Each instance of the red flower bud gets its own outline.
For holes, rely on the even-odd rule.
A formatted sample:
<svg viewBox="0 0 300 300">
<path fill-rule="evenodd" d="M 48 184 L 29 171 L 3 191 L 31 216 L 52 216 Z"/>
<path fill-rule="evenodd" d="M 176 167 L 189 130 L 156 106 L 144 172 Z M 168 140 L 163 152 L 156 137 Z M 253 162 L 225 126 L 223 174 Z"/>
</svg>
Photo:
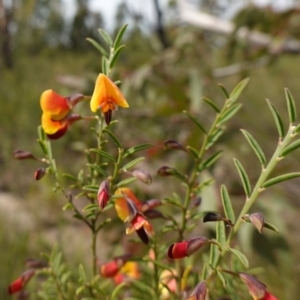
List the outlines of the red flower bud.
<svg viewBox="0 0 300 300">
<path fill-rule="evenodd" d="M 166 166 L 162 166 L 157 172 L 158 175 L 163 176 L 167 176 L 172 175 L 175 173 L 173 172 L 177 170 L 176 169 Z"/>
<path fill-rule="evenodd" d="M 186 151 L 186 149 L 181 144 L 174 140 L 168 140 L 164 142 L 164 145 L 166 149 L 172 149 L 177 150 Z"/>
<path fill-rule="evenodd" d="M 162 201 L 157 199 L 152 199 L 148 200 L 144 202 L 142 202 L 141 206 L 141 210 L 142 212 L 146 212 L 146 211 L 154 208 L 160 205 L 161 205 Z"/>
<path fill-rule="evenodd" d="M 117 274 L 131 256 L 130 254 L 126 254 L 121 256 L 116 257 L 111 261 L 105 264 L 102 264 L 100 267 L 100 273 L 103 277 L 110 278 L 116 276 Z"/>
<path fill-rule="evenodd" d="M 21 275 L 22 276 L 18 278 L 9 285 L 8 292 L 10 294 L 16 293 L 22 290 L 31 277 L 34 275 L 35 272 L 36 271 L 31 269 L 26 271 Z"/>
<path fill-rule="evenodd" d="M 107 204 L 107 201 L 108 203 L 110 197 L 109 192 L 109 187 L 108 180 L 104 180 L 100 185 L 97 196 L 98 203 L 101 210 L 103 210 Z"/>
<path fill-rule="evenodd" d="M 37 180 L 40 180 L 46 173 L 46 169 L 42 168 L 40 168 L 36 170 L 34 174 L 34 178 Z"/>
<path fill-rule="evenodd" d="M 241 272 L 239 275 L 240 279 L 245 283 L 249 291 L 249 292 L 254 299 L 264 299 L 266 292 L 266 287 L 263 283 L 258 280 L 253 276 L 249 274 Z"/>
<path fill-rule="evenodd" d="M 169 247 L 168 252 L 168 257 L 174 259 L 178 259 L 183 258 L 189 256 L 195 252 L 199 249 L 204 245 L 208 243 L 211 243 L 211 241 L 204 237 L 200 236 L 195 238 L 178 243 L 173 244 Z"/>
</svg>

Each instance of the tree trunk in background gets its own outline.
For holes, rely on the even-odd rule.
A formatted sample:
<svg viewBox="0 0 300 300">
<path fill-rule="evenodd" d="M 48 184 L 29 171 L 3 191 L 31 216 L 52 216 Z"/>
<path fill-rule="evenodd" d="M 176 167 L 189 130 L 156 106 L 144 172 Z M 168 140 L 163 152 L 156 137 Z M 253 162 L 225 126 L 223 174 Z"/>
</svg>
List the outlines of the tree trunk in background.
<svg viewBox="0 0 300 300">
<path fill-rule="evenodd" d="M 1 51 L 1 55 L 3 63 L 6 68 L 11 69 L 13 68 L 13 59 L 12 54 L 11 39 L 10 24 L 12 23 L 13 17 L 13 5 L 12 3 L 11 8 L 6 8 L 3 3 L 3 0 L 0 0 L 0 33 Z"/>
</svg>

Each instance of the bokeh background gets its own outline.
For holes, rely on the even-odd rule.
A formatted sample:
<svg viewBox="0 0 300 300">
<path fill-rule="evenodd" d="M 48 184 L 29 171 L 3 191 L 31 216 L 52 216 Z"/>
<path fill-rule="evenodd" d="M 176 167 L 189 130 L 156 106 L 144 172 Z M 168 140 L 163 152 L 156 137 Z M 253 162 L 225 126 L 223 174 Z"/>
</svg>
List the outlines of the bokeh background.
<svg viewBox="0 0 300 300">
<path fill-rule="evenodd" d="M 82 241 L 88 233 L 66 213 L 62 213 L 63 198 L 53 192 L 51 179 L 45 178 L 37 183 L 32 176 L 39 164 L 33 161 L 15 161 L 11 156 L 15 149 L 29 150 L 38 156 L 37 127 L 40 123 L 39 96 L 45 90 L 51 88 L 64 95 L 80 92 L 88 95 L 92 93 L 95 78 L 101 70 L 101 56 L 85 38 L 90 37 L 102 42 L 96 29 L 104 28 L 113 36 L 123 24 L 128 23 L 128 29 L 124 37 L 125 49 L 112 76 L 122 79 L 122 89 L 132 109 L 122 112 L 123 129 L 118 129 L 126 146 L 149 142 L 159 146 L 165 139 L 175 139 L 184 144 L 199 145 L 200 135 L 181 112 L 185 109 L 195 113 L 204 125 L 209 125 L 214 117 L 200 98 L 205 95 L 219 104 L 224 100 L 217 83 L 221 83 L 230 90 L 243 78 L 250 77 L 251 81 L 241 98 L 243 106 L 237 116 L 230 121 L 225 135 L 218 143 L 218 147 L 226 150 L 217 167 L 211 170 L 217 182 L 203 196 L 203 210 L 219 208 L 220 202 L 218 191 L 220 184 L 226 183 L 237 210 L 244 200 L 243 191 L 232 158 L 239 158 L 254 183 L 261 168 L 239 129 L 244 128 L 254 136 L 269 158 L 278 141 L 276 127 L 264 99 L 268 97 L 280 112 L 287 128 L 287 112 L 283 89 L 288 86 L 300 108 L 300 1 L 279 1 L 213 0 L 173 1 L 153 0 L 117 1 L 59 0 L 0 0 L 0 250 L 0 299 L 10 299 L 6 292 L 8 284 L 22 273 L 26 257 L 39 257 L 41 252 L 49 252 L 56 242 L 62 249 L 69 264 L 75 268 L 87 253 Z M 278 227 L 281 234 L 270 232 L 260 235 L 246 225 L 240 235 L 243 250 L 249 257 L 251 266 L 261 266 L 261 277 L 281 299 L 296 300 L 300 292 L 300 262 L 299 208 L 300 180 L 295 180 L 273 187 L 259 200 L 255 211 L 262 211 L 266 219 Z M 55 153 L 61 170 L 76 172 L 82 166 L 81 137 L 89 124 L 75 125 L 64 138 L 55 142 Z M 174 164 L 185 164 L 182 160 L 175 160 L 168 154 L 163 154 L 155 150 L 146 153 L 150 172 L 154 175 L 157 168 L 167 161 Z M 276 169 L 276 174 L 300 170 L 298 149 Z M 165 187 L 154 177 L 154 185 L 143 192 L 154 197 L 168 197 Z M 102 246 L 103 256 L 110 250 Z"/>
</svg>

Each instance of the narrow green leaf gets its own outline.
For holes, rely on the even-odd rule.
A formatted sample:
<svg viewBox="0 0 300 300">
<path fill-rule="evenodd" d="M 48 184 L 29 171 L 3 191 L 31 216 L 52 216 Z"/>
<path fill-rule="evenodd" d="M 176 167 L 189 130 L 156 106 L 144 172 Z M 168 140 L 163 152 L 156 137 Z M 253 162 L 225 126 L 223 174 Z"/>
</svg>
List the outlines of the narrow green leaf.
<svg viewBox="0 0 300 300">
<path fill-rule="evenodd" d="M 139 157 L 131 161 L 122 167 L 123 170 L 127 170 L 134 166 L 146 158 L 143 157 Z"/>
<path fill-rule="evenodd" d="M 86 165 L 100 174 L 101 174 L 105 177 L 108 177 L 108 175 L 106 171 L 99 166 L 92 164 L 86 164 Z"/>
<path fill-rule="evenodd" d="M 298 124 L 295 129 L 294 132 L 295 133 L 299 133 L 300 131 L 300 124 Z"/>
<path fill-rule="evenodd" d="M 127 149 L 124 153 L 124 158 L 139 151 L 141 151 L 149 148 L 153 146 L 152 144 L 140 144 L 140 145 Z"/>
<path fill-rule="evenodd" d="M 221 157 L 223 150 L 219 150 L 221 151 L 218 151 L 205 160 L 199 167 L 199 171 L 203 171 L 202 170 L 207 168 L 211 166 Z"/>
<path fill-rule="evenodd" d="M 216 273 L 222 283 L 223 287 L 225 288 L 227 284 L 227 280 L 225 278 L 222 273 L 216 270 Z"/>
<path fill-rule="evenodd" d="M 207 133 L 203 126 L 202 126 L 196 118 L 186 111 L 183 111 L 183 113 L 187 115 L 196 125 L 205 135 Z"/>
<path fill-rule="evenodd" d="M 203 97 L 202 100 L 212 107 L 218 114 L 220 111 L 220 110 L 217 106 L 213 101 L 206 97 Z"/>
<path fill-rule="evenodd" d="M 279 176 L 271 179 L 265 182 L 263 185 L 264 188 L 274 185 L 281 182 L 295 178 L 300 177 L 300 172 L 296 172 L 294 173 L 290 173 Z"/>
<path fill-rule="evenodd" d="M 234 159 L 234 162 L 236 167 L 238 171 L 244 188 L 245 194 L 249 197 L 251 193 L 251 187 L 249 179 L 247 174 L 241 163 L 236 159 Z"/>
<path fill-rule="evenodd" d="M 297 115 L 295 103 L 294 99 L 292 95 L 288 89 L 286 87 L 285 90 L 285 95 L 287 103 L 289 118 L 291 124 L 295 122 L 297 117 Z"/>
<path fill-rule="evenodd" d="M 83 208 L 82 211 L 86 213 L 89 212 L 93 211 L 91 212 L 93 212 L 97 210 L 97 211 L 99 210 L 99 206 L 96 204 L 89 204 Z"/>
<path fill-rule="evenodd" d="M 115 162 L 115 159 L 109 154 L 107 152 L 97 148 L 92 148 L 88 150 L 91 152 L 93 152 L 99 154 L 99 155 L 104 157 L 113 162 Z"/>
<path fill-rule="evenodd" d="M 116 37 L 113 45 L 114 49 L 116 49 L 119 45 L 127 28 L 128 24 L 126 24 L 122 26 L 118 32 L 118 33 Z"/>
<path fill-rule="evenodd" d="M 247 269 L 249 267 L 249 263 L 247 257 L 242 253 L 236 249 L 235 249 L 228 247 L 229 251 L 233 253 L 242 263 Z"/>
<path fill-rule="evenodd" d="M 218 260 L 218 258 L 220 254 L 219 250 L 217 246 L 213 244 L 211 244 L 210 247 L 210 252 L 209 263 L 213 268 L 215 267 Z"/>
<path fill-rule="evenodd" d="M 218 125 L 225 123 L 227 121 L 235 115 L 242 106 L 243 105 L 239 103 L 231 106 L 227 109 L 225 111 L 222 115 L 221 114 L 218 121 Z"/>
<path fill-rule="evenodd" d="M 266 164 L 266 159 L 265 155 L 263 151 L 257 142 L 250 133 L 245 130 L 241 129 L 241 131 L 252 148 L 259 160 L 262 165 L 265 166 Z"/>
<path fill-rule="evenodd" d="M 120 55 L 121 51 L 125 48 L 125 45 L 121 45 L 121 46 L 117 48 L 117 49 L 114 53 L 110 60 L 109 65 L 110 69 L 112 69 L 115 64 L 117 60 Z"/>
<path fill-rule="evenodd" d="M 282 151 L 281 156 L 285 156 L 289 153 L 299 148 L 300 146 L 300 140 L 298 140 L 294 142 L 289 145 Z"/>
<path fill-rule="evenodd" d="M 210 267 L 208 263 L 204 261 L 206 261 L 207 260 L 203 260 L 204 262 L 202 269 L 201 280 L 202 281 L 206 280 L 209 274 L 209 271 Z"/>
<path fill-rule="evenodd" d="M 216 239 L 221 246 L 224 246 L 226 243 L 226 236 L 225 227 L 225 223 L 221 221 L 222 222 L 216 222 Z"/>
<path fill-rule="evenodd" d="M 132 182 L 136 181 L 138 179 L 134 177 L 130 177 L 128 178 L 127 178 L 121 181 L 116 185 L 117 187 L 117 188 L 128 185 L 129 184 Z"/>
<path fill-rule="evenodd" d="M 223 93 L 225 97 L 226 100 L 229 99 L 229 94 L 226 89 L 223 85 L 219 83 L 218 85 Z"/>
<path fill-rule="evenodd" d="M 284 128 L 283 123 L 279 115 L 279 114 L 276 109 L 270 101 L 269 99 L 266 99 L 268 105 L 270 109 L 276 124 L 280 139 L 284 137 Z"/>
<path fill-rule="evenodd" d="M 108 75 L 109 71 L 109 63 L 108 59 L 104 56 L 102 56 L 102 73 L 106 75 Z"/>
<path fill-rule="evenodd" d="M 76 177 L 72 175 L 67 173 L 63 173 L 62 176 L 71 180 L 77 182 L 78 180 Z"/>
<path fill-rule="evenodd" d="M 233 223 L 235 223 L 235 215 L 233 210 L 232 205 L 227 189 L 225 185 L 222 185 L 221 188 L 221 195 L 223 207 L 225 214 L 226 218 L 230 220 Z"/>
<path fill-rule="evenodd" d="M 276 232 L 277 233 L 279 233 L 279 230 L 273 225 L 267 222 L 264 222 L 264 228 L 266 228 Z"/>
<path fill-rule="evenodd" d="M 110 46 L 114 45 L 113 44 L 113 42 L 110 36 L 104 29 L 100 28 L 101 29 L 98 29 L 99 34 L 100 34 L 106 43 Z"/>
<path fill-rule="evenodd" d="M 84 268 L 82 264 L 80 264 L 79 267 L 79 276 L 81 280 L 82 278 L 82 283 L 85 283 L 87 281 L 86 274 Z"/>
<path fill-rule="evenodd" d="M 46 147 L 44 142 L 43 141 L 43 140 L 38 139 L 38 142 L 43 152 L 43 153 L 47 155 L 48 153 L 47 147 Z"/>
<path fill-rule="evenodd" d="M 107 133 L 116 144 L 118 147 L 118 148 L 122 148 L 122 147 L 116 136 L 108 129 L 106 127 L 103 131 Z"/>
<path fill-rule="evenodd" d="M 82 187 L 83 190 L 92 192 L 96 194 L 98 193 L 99 187 L 100 186 L 94 185 L 86 185 Z"/>
<path fill-rule="evenodd" d="M 250 79 L 251 78 L 246 78 L 239 83 L 237 85 L 233 90 L 229 96 L 230 102 L 232 103 L 236 101 L 247 85 L 249 83 Z"/>
<path fill-rule="evenodd" d="M 189 151 L 188 152 L 192 154 L 195 159 L 198 159 L 198 151 L 194 148 L 190 146 L 188 146 L 185 148 Z"/>
<path fill-rule="evenodd" d="M 51 266 L 54 272 L 54 273 L 58 273 L 60 265 L 61 265 L 62 257 L 62 253 L 60 252 L 58 252 L 56 256 L 55 256 Z"/>
<path fill-rule="evenodd" d="M 205 149 L 207 150 L 214 145 L 219 138 L 220 138 L 223 133 L 225 128 L 223 127 L 219 128 L 209 137 L 209 139 L 207 145 Z"/>
<path fill-rule="evenodd" d="M 86 38 L 86 40 L 92 44 L 103 56 L 108 57 L 108 53 L 107 52 L 98 42 L 91 38 Z"/>
</svg>

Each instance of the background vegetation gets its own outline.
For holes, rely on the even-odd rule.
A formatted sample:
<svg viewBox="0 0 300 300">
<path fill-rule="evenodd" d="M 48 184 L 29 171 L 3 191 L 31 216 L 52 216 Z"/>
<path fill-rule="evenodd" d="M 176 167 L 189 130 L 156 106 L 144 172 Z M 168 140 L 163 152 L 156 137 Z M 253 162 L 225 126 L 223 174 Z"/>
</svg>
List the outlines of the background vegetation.
<svg viewBox="0 0 300 300">
<path fill-rule="evenodd" d="M 300 12 L 295 8 L 280 14 L 269 8 L 259 8 L 249 5 L 233 18 L 237 28 L 243 26 L 262 31 L 270 35 L 278 47 L 257 47 L 244 40 L 237 39 L 235 34 L 226 36 L 181 23 L 176 1 L 170 1 L 166 9 L 160 12 L 160 1 L 152 1 L 157 16 L 152 21 L 138 12 L 124 2 L 116 10 L 115 28 L 126 22 L 130 25 L 125 38 L 126 50 L 122 53 L 117 71 L 123 79 L 122 88 L 132 109 L 123 112 L 123 140 L 129 145 L 149 142 L 156 146 L 146 153 L 150 169 L 154 178 L 154 184 L 145 191 L 151 197 L 162 198 L 167 196 L 168 191 L 160 185 L 155 173 L 162 160 L 180 164 L 180 159 L 161 152 L 159 147 L 164 140 L 175 139 L 183 143 L 192 136 L 190 143 L 197 143 L 199 137 L 191 134 L 195 129 L 181 113 L 185 108 L 202 115 L 203 124 L 210 122 L 206 107 L 202 106 L 201 97 L 206 96 L 220 102 L 224 101 L 217 85 L 219 81 L 230 90 L 242 78 L 249 75 L 251 82 L 241 98 L 244 105 L 238 115 L 231 121 L 226 135 L 219 143 L 228 150 L 213 172 L 216 182 L 203 197 L 202 210 L 216 210 L 220 203 L 218 193 L 220 184 L 226 183 L 237 207 L 243 201 L 242 192 L 237 173 L 234 169 L 232 158 L 237 157 L 244 165 L 251 177 L 255 178 L 259 166 L 252 152 L 242 143 L 239 129 L 243 127 L 253 134 L 268 155 L 277 141 L 272 118 L 264 100 L 269 97 L 279 110 L 286 110 L 283 87 L 289 87 L 297 103 L 300 98 L 299 77 L 300 56 L 298 51 L 284 51 L 281 42 L 289 38 L 300 40 Z M 92 93 L 95 78 L 100 68 L 100 55 L 84 38 L 91 37 L 98 39 L 96 28 L 105 27 L 101 15 L 90 10 L 88 1 L 76 0 L 76 14 L 70 19 L 65 19 L 63 2 L 59 0 L 46 0 L 8 1 L 0 0 L 0 44 L 1 48 L 0 71 L 0 129 L 0 214 L 1 218 L 0 237 L 1 254 L 0 259 L 0 299 L 8 299 L 6 290 L 9 283 L 22 272 L 25 259 L 29 257 L 38 257 L 40 252 L 48 252 L 56 242 L 63 250 L 68 262 L 77 266 L 77 260 L 86 254 L 81 239 L 86 233 L 76 222 L 62 216 L 60 195 L 53 193 L 51 182 L 42 185 L 34 181 L 33 174 L 38 165 L 32 161 L 21 163 L 12 160 L 12 151 L 20 148 L 35 152 L 36 128 L 40 123 L 39 97 L 42 91 L 51 88 L 62 94 L 68 95 L 77 92 Z M 273 251 L 264 251 L 264 247 L 259 247 L 262 237 L 249 227 L 242 234 L 244 250 L 251 257 L 250 261 L 263 266 L 262 279 L 276 291 L 280 299 L 295 299 L 300 292 L 300 287 L 297 283 L 300 278 L 299 251 L 299 180 L 295 180 L 271 189 L 256 209 L 268 216 L 268 220 L 279 228 L 281 234 L 268 233 L 262 239 Z M 56 150 L 63 166 L 70 170 L 75 170 L 81 159 L 77 152 L 82 146 L 76 139 L 80 140 L 81 127 L 88 124 L 80 124 L 72 129 L 63 139 L 56 141 Z M 220 16 L 232 3 L 228 1 L 216 1 L 198 1 L 199 9 Z M 244 68 L 231 75 L 219 77 L 215 71 L 219 68 L 247 61 L 250 68 Z M 299 171 L 300 165 L 296 154 L 280 166 L 291 171 Z M 70 240 L 78 250 L 70 256 Z M 263 58 L 266 62 L 258 68 L 251 68 Z M 110 247 L 103 247 L 103 253 L 109 253 Z M 114 242 L 114 237 L 104 237 Z M 155 163 L 149 162 L 155 156 Z"/>
</svg>

